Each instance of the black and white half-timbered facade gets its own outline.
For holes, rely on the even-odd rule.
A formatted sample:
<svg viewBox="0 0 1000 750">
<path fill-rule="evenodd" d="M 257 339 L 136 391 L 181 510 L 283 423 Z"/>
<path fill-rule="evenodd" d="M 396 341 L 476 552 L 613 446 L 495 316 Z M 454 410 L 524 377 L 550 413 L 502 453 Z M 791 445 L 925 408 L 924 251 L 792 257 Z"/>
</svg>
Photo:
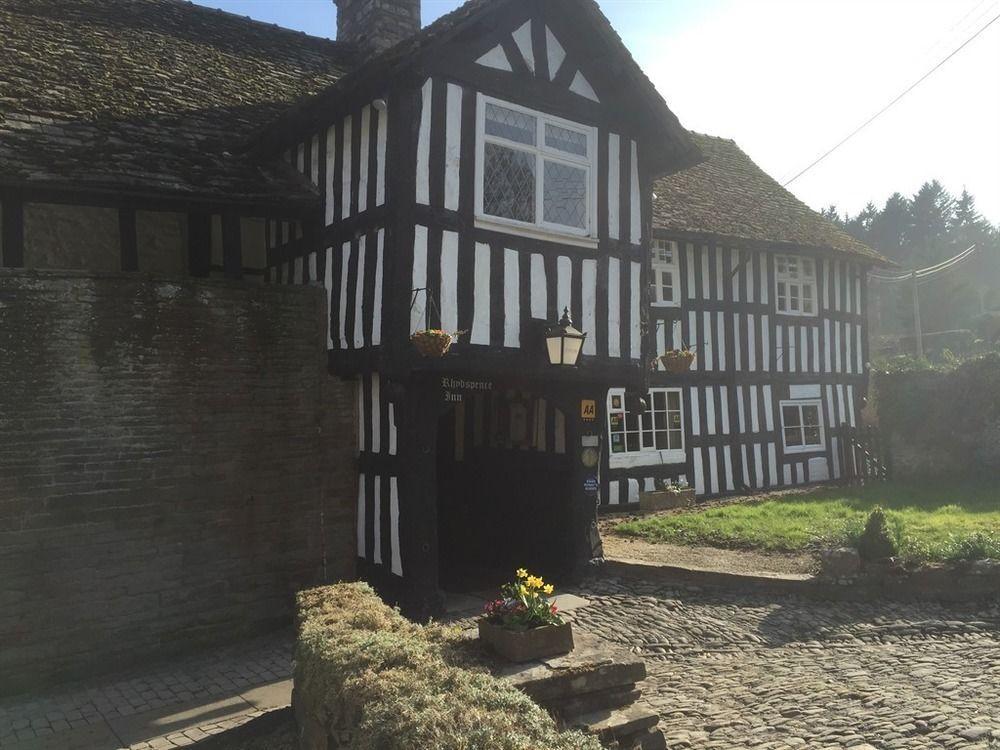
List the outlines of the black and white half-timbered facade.
<svg viewBox="0 0 1000 750">
<path fill-rule="evenodd" d="M 705 162 L 657 181 L 653 191 L 654 228 L 650 257 L 651 287 L 648 330 L 655 358 L 669 350 L 689 347 L 697 356 L 690 372 L 680 375 L 670 373 L 654 358 L 645 412 L 624 409 L 624 389 L 611 390 L 608 396 L 608 482 L 601 506 L 608 511 L 639 502 L 639 494 L 663 483 L 687 483 L 701 496 L 787 487 L 838 479 L 841 474 L 839 446 L 841 425 L 857 426 L 867 387 L 868 338 L 866 312 L 866 272 L 885 260 L 805 206 L 762 171 L 731 141 L 692 133 Z"/>
<path fill-rule="evenodd" d="M 330 368 L 357 381 L 359 466 L 357 544 L 363 572 L 416 608 L 432 607 L 440 586 L 470 582 L 485 569 L 525 565 L 564 571 L 600 555 L 595 513 L 600 501 L 605 396 L 612 385 L 641 389 L 650 352 L 644 333 L 653 177 L 692 165 L 700 158 L 692 142 L 629 55 L 594 3 L 587 0 L 471 2 L 351 74 L 268 129 L 257 148 L 274 152 L 318 189 L 324 209 L 313 230 L 301 235 L 283 221 L 270 228 L 269 278 L 280 283 L 323 283 L 330 294 Z M 566 310 L 586 334 L 579 368 L 555 368 L 548 361 L 544 335 Z M 421 357 L 409 340 L 414 331 L 439 329 L 458 334 L 452 350 L 441 359 Z"/>
<path fill-rule="evenodd" d="M 475 583 L 483 573 L 522 564 L 564 573 L 601 555 L 595 510 L 626 507 L 659 481 L 688 481 L 701 496 L 822 481 L 838 477 L 837 426 L 857 422 L 865 381 L 864 273 L 879 257 L 841 233 L 776 185 L 732 144 L 684 131 L 591 0 L 473 0 L 339 81 L 268 128 L 256 149 L 279 156 L 318 191 L 323 208 L 305 234 L 283 223 L 271 227 L 268 274 L 275 283 L 322 283 L 329 292 L 331 370 L 357 382 L 359 464 L 357 546 L 362 573 L 415 610 L 434 610 L 443 587 Z M 552 367 L 543 337 L 565 309 L 586 336 L 577 368 Z M 411 335 L 426 328 L 455 333 L 456 344 L 443 358 L 423 358 L 410 343 Z M 679 377 L 650 364 L 664 350 L 686 346 L 697 351 L 696 368 Z"/>
<path fill-rule="evenodd" d="M 473 0 L 421 30 L 419 0 L 338 0 L 338 40 L 319 39 L 176 0 L 82 0 L 61 5 L 12 0 L 0 10 L 5 70 L 15 71 L 0 98 L 0 262 L 7 267 L 144 272 L 325 288 L 330 374 L 356 391 L 356 429 L 338 438 L 357 445 L 356 545 L 359 573 L 415 613 L 433 612 L 442 604 L 441 590 L 524 566 L 546 573 L 567 573 L 601 556 L 597 510 L 627 507 L 658 480 L 689 481 L 702 496 L 837 478 L 837 425 L 857 422 L 866 376 L 865 271 L 884 260 L 828 224 L 765 176 L 733 143 L 686 132 L 592 0 Z M 551 365 L 546 337 L 565 312 L 586 336 L 576 367 Z M 652 365 L 658 354 L 683 345 L 697 350 L 695 369 L 676 376 Z M 429 328 L 455 335 L 444 357 L 421 356 L 410 337 Z M 66 65 L 51 66 L 51 47 L 61 49 Z"/>
</svg>

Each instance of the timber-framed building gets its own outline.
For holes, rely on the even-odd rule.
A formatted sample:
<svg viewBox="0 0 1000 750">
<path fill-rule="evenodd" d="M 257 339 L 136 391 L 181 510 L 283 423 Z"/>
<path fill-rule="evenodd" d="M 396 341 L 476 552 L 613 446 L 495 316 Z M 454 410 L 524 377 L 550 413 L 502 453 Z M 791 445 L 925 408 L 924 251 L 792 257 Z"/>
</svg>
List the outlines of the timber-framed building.
<svg viewBox="0 0 1000 750">
<path fill-rule="evenodd" d="M 732 142 L 687 132 L 592 0 L 473 0 L 422 29 L 419 0 L 339 0 L 338 41 L 316 38 L 174 0 L 80 0 L 71 4 L 10 0 L 0 10 L 8 35 L 0 56 L 8 81 L 0 84 L 0 194 L 4 267 L 137 272 L 325 289 L 329 376 L 354 391 L 354 433 L 336 436 L 356 447 L 353 547 L 323 552 L 357 559 L 358 573 L 416 614 L 440 610 L 443 589 L 473 585 L 499 570 L 525 565 L 565 575 L 601 557 L 597 510 L 626 507 L 658 481 L 687 481 L 701 496 L 837 479 L 837 428 L 857 421 L 867 374 L 866 269 L 886 261 L 805 207 L 755 166 Z M 565 312 L 586 336 L 575 367 L 552 365 L 545 338 Z M 420 356 L 410 336 L 428 328 L 458 334 L 450 352 L 439 358 Z M 658 354 L 686 345 L 697 351 L 693 370 L 674 376 L 657 364 Z"/>
</svg>

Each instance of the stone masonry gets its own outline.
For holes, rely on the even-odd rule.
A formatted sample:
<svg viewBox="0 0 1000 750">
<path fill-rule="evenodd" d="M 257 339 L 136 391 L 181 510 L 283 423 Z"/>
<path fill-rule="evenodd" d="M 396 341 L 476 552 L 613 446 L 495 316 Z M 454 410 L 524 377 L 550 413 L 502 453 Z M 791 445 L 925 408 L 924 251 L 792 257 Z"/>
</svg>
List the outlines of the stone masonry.
<svg viewBox="0 0 1000 750">
<path fill-rule="evenodd" d="M 334 0 L 337 7 L 338 41 L 356 44 L 365 53 L 371 56 L 386 50 L 403 40 L 417 33 L 421 28 L 421 7 L 420 0 Z"/>
<path fill-rule="evenodd" d="M 251 287 L 236 283 L 155 279 L 138 275 L 2 271 L 0 275 L 0 645 L 0 692 L 13 692 L 57 679 L 156 659 L 203 643 L 227 641 L 289 622 L 296 589 L 354 574 L 353 499 L 355 495 L 354 388 L 326 374 L 324 291 L 305 287 Z"/>
</svg>

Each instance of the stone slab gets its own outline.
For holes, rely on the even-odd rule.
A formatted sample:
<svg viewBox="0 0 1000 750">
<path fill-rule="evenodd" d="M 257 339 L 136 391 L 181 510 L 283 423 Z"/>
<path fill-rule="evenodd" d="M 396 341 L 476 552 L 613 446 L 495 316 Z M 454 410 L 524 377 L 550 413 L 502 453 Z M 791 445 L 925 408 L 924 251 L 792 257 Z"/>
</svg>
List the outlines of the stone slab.
<svg viewBox="0 0 1000 750">
<path fill-rule="evenodd" d="M 293 679 L 285 679 L 250 689 L 240 694 L 241 698 L 255 708 L 262 710 L 268 710 L 290 706 L 293 683 Z"/>
<path fill-rule="evenodd" d="M 537 701 L 544 703 L 569 696 L 590 693 L 634 684 L 644 679 L 646 675 L 645 664 L 641 658 L 600 639 L 575 630 L 576 648 L 568 654 L 519 665 L 504 664 L 497 667 L 493 673 L 510 681 L 517 687 Z"/>
<path fill-rule="evenodd" d="M 176 705 L 140 714 L 111 719 L 107 722 L 117 736 L 126 746 L 176 732 L 182 732 L 190 728 L 223 722 L 245 716 L 255 708 L 250 703 L 237 695 L 210 702 L 199 701 L 181 705 Z"/>
<path fill-rule="evenodd" d="M 622 738 L 645 732 L 657 726 L 659 722 L 659 716 L 648 708 L 637 705 L 613 710 L 596 712 L 580 716 L 569 722 L 569 726 L 581 729 L 590 734 L 597 735 L 603 739 Z"/>
</svg>

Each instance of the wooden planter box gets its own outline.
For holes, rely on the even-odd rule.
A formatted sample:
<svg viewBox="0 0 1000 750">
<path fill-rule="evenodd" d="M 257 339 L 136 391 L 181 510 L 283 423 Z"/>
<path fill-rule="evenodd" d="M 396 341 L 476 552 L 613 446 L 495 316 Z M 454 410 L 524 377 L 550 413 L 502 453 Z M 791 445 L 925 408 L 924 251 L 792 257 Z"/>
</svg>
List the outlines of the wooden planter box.
<svg viewBox="0 0 1000 750">
<path fill-rule="evenodd" d="M 512 631 L 483 620 L 479 620 L 479 639 L 501 657 L 515 663 L 525 662 L 568 653 L 574 649 L 574 643 L 571 624 L 551 625 L 524 631 Z"/>
<path fill-rule="evenodd" d="M 665 490 L 645 492 L 640 492 L 640 511 L 655 511 L 692 506 L 695 501 L 695 489 L 688 488 L 679 492 Z"/>
</svg>

